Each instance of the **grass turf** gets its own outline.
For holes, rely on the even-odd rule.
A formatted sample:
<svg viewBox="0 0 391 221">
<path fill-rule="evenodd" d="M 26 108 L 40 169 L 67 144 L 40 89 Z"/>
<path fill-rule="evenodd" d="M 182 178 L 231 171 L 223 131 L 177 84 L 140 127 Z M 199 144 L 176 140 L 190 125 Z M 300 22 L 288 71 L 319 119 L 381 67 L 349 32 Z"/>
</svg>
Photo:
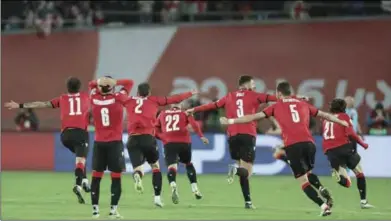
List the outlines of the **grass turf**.
<svg viewBox="0 0 391 221">
<path fill-rule="evenodd" d="M 180 202 L 177 206 L 171 202 L 170 191 L 166 177 L 164 177 L 162 195 L 165 205 L 162 209 L 153 207 L 153 193 L 150 174 L 144 177 L 144 194 L 140 195 L 134 192 L 132 178 L 128 174 L 123 177 L 122 189 L 123 189 L 119 210 L 124 219 L 163 219 L 167 220 L 184 219 L 222 220 L 233 219 L 249 220 L 254 219 L 355 219 L 391 219 L 391 179 L 367 179 L 368 195 L 371 204 L 375 205 L 376 209 L 366 210 L 361 210 L 359 206 L 359 198 L 354 179 L 351 189 L 346 189 L 341 187 L 334 182 L 331 177 L 320 177 L 321 181 L 332 193 L 335 199 L 335 204 L 332 216 L 324 218 L 319 217 L 319 208 L 308 199 L 301 190 L 300 185 L 292 177 L 278 176 L 254 176 L 251 180 L 251 187 L 253 202 L 257 210 L 245 210 L 240 188 L 237 179 L 233 185 L 228 185 L 224 175 L 199 175 L 199 186 L 204 196 L 203 200 L 196 200 L 192 194 L 190 186 L 185 175 L 178 175 L 178 183 L 180 198 Z M 91 208 L 89 195 L 85 195 L 87 205 L 79 205 L 72 191 L 74 177 L 73 173 L 20 172 L 2 172 L 1 179 L 1 199 L 2 203 L 1 218 L 6 220 L 10 219 L 17 220 L 32 220 L 65 219 L 82 220 L 91 219 Z M 100 203 L 101 219 L 107 219 L 110 199 L 110 175 L 106 173 L 101 185 Z"/>
</svg>

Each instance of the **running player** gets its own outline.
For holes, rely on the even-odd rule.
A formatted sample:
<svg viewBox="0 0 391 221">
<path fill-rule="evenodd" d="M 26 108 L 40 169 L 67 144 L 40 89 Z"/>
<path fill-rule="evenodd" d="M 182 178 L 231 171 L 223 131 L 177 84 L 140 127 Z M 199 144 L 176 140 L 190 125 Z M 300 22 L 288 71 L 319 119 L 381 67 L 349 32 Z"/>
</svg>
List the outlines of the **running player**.
<svg viewBox="0 0 391 221">
<path fill-rule="evenodd" d="M 257 134 L 255 122 L 247 122 L 249 123 L 238 125 L 229 125 L 227 129 L 229 148 L 230 154 L 232 159 L 235 160 L 238 167 L 231 165 L 229 167 L 230 172 L 228 182 L 233 183 L 233 175 L 237 174 L 240 178 L 240 183 L 245 203 L 245 208 L 250 209 L 255 208 L 251 202 L 249 178 L 252 173 L 252 168 L 255 157 L 256 136 Z M 251 76 L 240 76 L 238 83 L 239 89 L 229 93 L 218 101 L 210 103 L 187 110 L 187 113 L 206 111 L 219 108 L 224 108 L 226 112 L 226 116 L 230 118 L 240 117 L 249 114 L 254 114 L 261 103 L 265 103 L 278 100 L 274 95 L 271 95 L 254 92 L 255 86 L 255 82 Z"/>
<path fill-rule="evenodd" d="M 104 77 L 90 83 L 91 88 L 95 88 L 91 92 L 91 97 L 92 115 L 94 120 L 95 132 L 95 137 L 93 155 L 93 166 L 91 189 L 91 198 L 93 210 L 93 217 L 96 218 L 100 216 L 99 207 L 100 183 L 105 170 L 108 169 L 111 173 L 111 206 L 109 216 L 112 218 L 119 218 L 121 217 L 117 209 L 122 190 L 121 183 L 121 174 L 125 167 L 124 150 L 122 139 L 123 131 L 123 108 L 128 99 L 128 95 L 133 85 L 133 81 L 129 80 L 115 80 L 109 77 Z M 122 86 L 121 90 L 116 93 L 114 91 L 115 85 Z"/>
<path fill-rule="evenodd" d="M 73 191 L 77 196 L 79 203 L 84 204 L 85 202 L 80 191 L 83 188 L 85 192 L 90 192 L 85 166 L 86 164 L 86 158 L 88 154 L 88 145 L 89 139 L 87 130 L 89 115 L 90 102 L 88 93 L 80 91 L 81 85 L 81 81 L 75 77 L 70 77 L 67 81 L 67 93 L 48 101 L 39 101 L 23 103 L 17 103 L 13 101 L 5 103 L 5 107 L 10 109 L 21 108 L 60 108 L 61 126 L 61 138 L 62 144 L 72 152 L 76 156 L 74 173 L 76 177 L 75 186 L 73 187 Z"/>
<path fill-rule="evenodd" d="M 274 116 L 281 127 L 287 159 L 295 177 L 301 184 L 304 191 L 308 198 L 321 207 L 321 216 L 326 216 L 331 214 L 332 199 L 328 191 L 321 191 L 322 196 L 326 198 L 327 202 L 324 202 L 312 185 L 317 188 L 321 186 L 318 177 L 311 172 L 314 166 L 316 148 L 312 136 L 308 128 L 309 122 L 309 116 L 318 116 L 348 127 L 348 122 L 343 121 L 332 115 L 318 110 L 309 104 L 292 96 L 290 84 L 286 81 L 278 84 L 276 93 L 279 100 L 274 104 L 270 106 L 261 112 L 255 114 L 247 115 L 238 118 L 228 119 L 224 117 L 220 119 L 221 123 L 226 125 L 241 124 L 245 124 L 267 117 Z M 309 173 L 312 178 L 312 180 L 309 179 Z"/>
<path fill-rule="evenodd" d="M 355 132 L 349 116 L 345 113 L 346 109 L 346 102 L 342 99 L 334 99 L 331 103 L 330 108 L 330 112 L 340 119 L 349 122 L 349 127 L 345 127 L 326 120 L 322 121 L 323 137 L 323 149 L 329 161 L 332 168 L 332 174 L 340 185 L 348 188 L 351 184 L 350 178 L 345 168 L 347 167 L 353 171 L 357 178 L 357 187 L 359 191 L 361 201 L 360 205 L 362 209 L 373 208 L 373 206 L 368 203 L 366 196 L 366 181 L 360 162 L 361 158 L 350 141 L 353 139 L 365 149 L 368 149 L 368 144 L 364 143 Z"/>
<path fill-rule="evenodd" d="M 135 183 L 135 188 L 139 193 L 143 192 L 142 180 L 143 174 L 143 164 L 147 161 L 150 165 L 152 169 L 152 182 L 154 190 L 154 204 L 159 207 L 163 206 L 160 195 L 162 186 L 162 176 L 159 165 L 159 155 L 155 135 L 155 126 L 158 107 L 180 102 L 192 96 L 195 92 L 188 92 L 168 97 L 162 96 L 151 96 L 151 86 L 147 83 L 138 84 L 138 95 L 130 97 L 126 106 L 128 125 L 127 124 L 129 136 L 127 146 L 134 172 L 133 176 Z"/>
<path fill-rule="evenodd" d="M 178 191 L 176 182 L 177 166 L 178 161 L 186 165 L 187 175 L 191 185 L 192 191 L 196 198 L 197 199 L 201 199 L 202 195 L 198 188 L 196 172 L 192 162 L 191 139 L 190 134 L 187 128 L 188 124 L 190 124 L 194 130 L 201 139 L 204 144 L 208 144 L 209 143 L 208 139 L 204 137 L 199 125 L 191 115 L 187 116 L 185 112 L 181 109 L 181 104 L 173 104 L 171 109 L 162 111 L 158 118 L 156 128 L 156 135 L 164 144 L 164 153 L 166 164 L 168 167 L 168 172 L 167 176 L 172 192 L 172 200 L 174 204 L 178 204 L 179 200 Z"/>
</svg>

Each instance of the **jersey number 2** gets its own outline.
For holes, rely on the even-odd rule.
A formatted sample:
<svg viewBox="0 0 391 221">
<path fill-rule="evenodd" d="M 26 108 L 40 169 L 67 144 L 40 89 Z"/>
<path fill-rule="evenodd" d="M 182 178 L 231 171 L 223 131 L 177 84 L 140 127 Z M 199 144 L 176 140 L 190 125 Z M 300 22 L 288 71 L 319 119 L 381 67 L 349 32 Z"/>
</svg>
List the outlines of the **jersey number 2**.
<svg viewBox="0 0 391 221">
<path fill-rule="evenodd" d="M 110 125 L 109 110 L 108 108 L 102 108 L 101 111 L 101 117 L 102 125 L 106 127 Z"/>
<path fill-rule="evenodd" d="M 137 99 L 136 102 L 137 104 L 135 108 L 135 113 L 140 114 L 142 113 L 142 110 L 140 109 L 143 104 L 143 99 Z"/>
<path fill-rule="evenodd" d="M 334 133 L 334 123 L 332 122 L 326 121 L 324 127 L 324 131 L 323 136 L 325 140 L 335 139 L 333 138 L 335 138 Z"/>
<path fill-rule="evenodd" d="M 80 115 L 82 114 L 81 110 L 81 106 L 80 97 L 72 97 L 74 98 L 69 98 L 69 102 L 70 110 L 69 115 L 73 116 L 74 115 Z M 76 109 L 76 113 L 75 110 L 75 108 Z M 75 107 L 76 105 L 76 108 Z"/>
<path fill-rule="evenodd" d="M 167 132 L 174 131 L 178 131 L 181 129 L 178 127 L 179 119 L 179 115 L 177 114 L 173 115 L 167 115 L 165 119 L 166 121 L 166 130 Z"/>
<path fill-rule="evenodd" d="M 300 118 L 299 113 L 298 113 L 296 104 L 290 104 L 289 106 L 291 114 L 292 120 L 295 124 L 296 123 L 300 122 Z"/>
</svg>

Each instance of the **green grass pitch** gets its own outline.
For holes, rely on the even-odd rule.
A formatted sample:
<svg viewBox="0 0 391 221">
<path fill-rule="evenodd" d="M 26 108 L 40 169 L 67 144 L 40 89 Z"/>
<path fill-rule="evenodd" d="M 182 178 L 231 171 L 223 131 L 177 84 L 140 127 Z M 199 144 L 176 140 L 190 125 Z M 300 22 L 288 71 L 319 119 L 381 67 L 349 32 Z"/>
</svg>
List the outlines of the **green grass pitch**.
<svg viewBox="0 0 391 221">
<path fill-rule="evenodd" d="M 290 176 L 253 176 L 251 180 L 251 186 L 253 202 L 257 210 L 245 210 L 239 185 L 236 179 L 233 185 L 228 185 L 224 175 L 199 175 L 199 186 L 205 197 L 201 200 L 196 200 L 192 195 L 186 176 L 180 175 L 177 182 L 179 188 L 180 202 L 177 206 L 171 202 L 170 191 L 165 175 L 164 178 L 162 195 L 165 204 L 165 208 L 155 208 L 152 203 L 153 195 L 150 174 L 144 177 L 145 194 L 139 195 L 134 191 L 131 176 L 128 174 L 123 177 L 123 190 L 119 210 L 124 219 L 164 219 L 168 220 L 183 219 L 202 219 L 206 220 L 225 219 L 297 219 L 391 219 L 391 179 L 367 179 L 368 195 L 371 204 L 375 205 L 376 209 L 366 210 L 361 210 L 359 206 L 359 198 L 354 178 L 352 187 L 348 189 L 338 186 L 331 177 L 320 177 L 323 184 L 329 188 L 334 196 L 335 202 L 332 216 L 323 218 L 318 216 L 319 208 L 309 201 L 301 190 L 300 185 Z M 82 220 L 91 219 L 91 208 L 89 195 L 85 195 L 88 205 L 79 205 L 72 191 L 74 175 L 70 173 L 16 172 L 1 172 L 1 204 L 2 219 L 26 220 L 69 219 Z M 106 173 L 101 186 L 101 199 L 100 203 L 101 219 L 107 219 L 110 196 L 110 175 Z"/>
</svg>

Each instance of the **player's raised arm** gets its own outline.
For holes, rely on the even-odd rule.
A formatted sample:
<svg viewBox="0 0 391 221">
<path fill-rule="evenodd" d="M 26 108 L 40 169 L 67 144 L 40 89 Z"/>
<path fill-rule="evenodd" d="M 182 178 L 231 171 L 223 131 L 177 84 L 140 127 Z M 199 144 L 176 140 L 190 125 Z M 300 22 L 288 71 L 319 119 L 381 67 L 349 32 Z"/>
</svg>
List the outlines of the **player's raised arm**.
<svg viewBox="0 0 391 221">
<path fill-rule="evenodd" d="M 89 82 L 88 87 L 89 92 L 90 92 L 95 89 L 96 89 L 98 84 L 97 85 L 97 80 L 93 80 Z"/>
<path fill-rule="evenodd" d="M 179 103 L 189 98 L 195 94 L 199 93 L 198 92 L 194 90 L 195 91 L 186 92 L 169 96 L 162 97 L 156 96 L 158 106 L 164 106 L 172 104 Z"/>
<path fill-rule="evenodd" d="M 206 138 L 205 138 L 203 133 L 198 123 L 197 123 L 192 115 L 189 115 L 187 118 L 195 133 L 200 137 L 204 144 L 208 144 L 209 142 L 210 141 Z"/>
<path fill-rule="evenodd" d="M 134 85 L 134 81 L 133 80 L 125 79 L 118 79 L 117 81 L 116 79 L 115 85 L 124 87 L 121 89 L 124 90 L 129 94 L 132 89 L 133 85 Z"/>
</svg>

